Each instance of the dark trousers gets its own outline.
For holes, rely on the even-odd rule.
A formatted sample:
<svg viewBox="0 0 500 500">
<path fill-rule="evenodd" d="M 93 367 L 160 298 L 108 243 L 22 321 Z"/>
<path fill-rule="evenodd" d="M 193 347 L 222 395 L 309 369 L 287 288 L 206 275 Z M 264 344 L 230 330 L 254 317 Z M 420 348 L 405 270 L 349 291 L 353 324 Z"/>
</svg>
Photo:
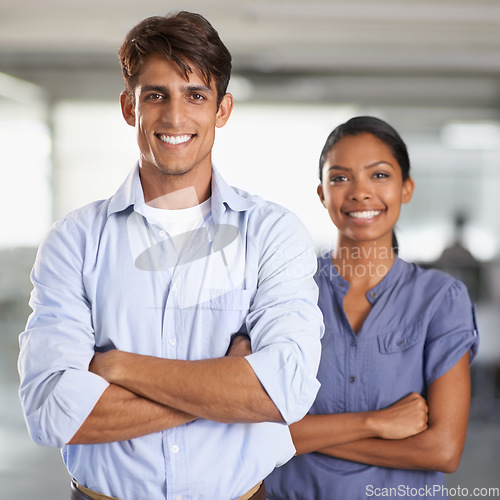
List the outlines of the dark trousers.
<svg viewBox="0 0 500 500">
<path fill-rule="evenodd" d="M 89 496 L 82 492 L 77 489 L 73 482 L 71 482 L 70 489 L 70 500 L 93 500 Z"/>
<path fill-rule="evenodd" d="M 266 500 L 266 496 L 265 485 L 263 481 L 262 484 L 258 491 L 251 497 L 251 500 Z"/>
</svg>

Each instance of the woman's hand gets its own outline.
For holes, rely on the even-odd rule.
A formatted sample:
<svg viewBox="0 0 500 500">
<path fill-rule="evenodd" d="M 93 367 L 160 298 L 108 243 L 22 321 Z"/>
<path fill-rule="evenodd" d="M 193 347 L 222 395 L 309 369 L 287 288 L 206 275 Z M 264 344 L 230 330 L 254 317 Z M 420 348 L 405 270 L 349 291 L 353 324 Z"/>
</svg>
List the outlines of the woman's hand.
<svg viewBox="0 0 500 500">
<path fill-rule="evenodd" d="M 426 430 L 428 426 L 428 410 L 426 402 L 418 393 L 412 393 L 385 409 L 363 412 L 312 415 L 308 414 L 300 421 L 289 426 L 298 455 L 317 451 L 334 456 L 335 451 L 339 445 L 348 444 L 375 437 L 374 442 L 381 443 L 383 439 L 393 442 L 418 434 Z"/>
<path fill-rule="evenodd" d="M 420 433 L 424 431 L 428 428 L 428 408 L 425 400 L 419 393 L 412 393 L 385 409 L 373 412 L 373 422 L 378 437 L 385 439 L 403 439 Z"/>
</svg>

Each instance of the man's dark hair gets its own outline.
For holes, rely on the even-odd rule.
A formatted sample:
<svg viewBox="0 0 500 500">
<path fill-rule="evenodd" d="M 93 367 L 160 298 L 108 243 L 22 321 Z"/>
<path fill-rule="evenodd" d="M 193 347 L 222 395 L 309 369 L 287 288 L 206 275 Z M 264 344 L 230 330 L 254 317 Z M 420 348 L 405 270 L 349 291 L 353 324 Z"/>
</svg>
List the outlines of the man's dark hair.
<svg viewBox="0 0 500 500">
<path fill-rule="evenodd" d="M 207 20 L 199 14 L 183 11 L 165 16 L 149 17 L 138 24 L 128 33 L 119 51 L 119 58 L 126 91 L 133 100 L 134 92 L 138 76 L 144 59 L 148 56 L 154 54 L 160 54 L 176 63 L 187 79 L 193 71 L 193 67 L 198 68 L 208 86 L 214 81 L 217 92 L 217 100 L 218 106 L 227 90 L 231 71 L 231 56 L 228 50 L 221 40 L 217 32 Z"/>
</svg>

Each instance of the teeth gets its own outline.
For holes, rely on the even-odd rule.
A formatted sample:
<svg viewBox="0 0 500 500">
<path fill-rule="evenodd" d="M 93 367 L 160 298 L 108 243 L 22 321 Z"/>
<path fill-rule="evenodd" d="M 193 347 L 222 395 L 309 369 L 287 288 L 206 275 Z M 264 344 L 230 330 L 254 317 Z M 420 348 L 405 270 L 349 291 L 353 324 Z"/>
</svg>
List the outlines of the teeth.
<svg viewBox="0 0 500 500">
<path fill-rule="evenodd" d="M 175 145 L 183 143 L 189 141 L 192 136 L 190 135 L 173 136 L 165 135 L 158 135 L 158 136 L 162 142 L 169 144 Z"/>
<path fill-rule="evenodd" d="M 374 210 L 370 210 L 372 211 L 349 212 L 348 215 L 354 218 L 360 218 L 370 219 L 375 217 L 379 215 L 381 212 L 380 210 L 376 211 Z"/>
</svg>

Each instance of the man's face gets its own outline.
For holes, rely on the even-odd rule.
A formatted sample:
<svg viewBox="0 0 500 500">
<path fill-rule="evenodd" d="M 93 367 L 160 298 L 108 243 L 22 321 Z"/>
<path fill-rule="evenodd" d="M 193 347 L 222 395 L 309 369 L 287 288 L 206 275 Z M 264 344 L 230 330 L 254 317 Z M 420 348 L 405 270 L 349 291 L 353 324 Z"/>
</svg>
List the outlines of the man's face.
<svg viewBox="0 0 500 500">
<path fill-rule="evenodd" d="M 186 178 L 192 178 L 194 174 L 205 175 L 211 171 L 211 153 L 215 136 L 215 128 L 223 126 L 227 121 L 232 109 L 232 97 L 229 93 L 225 95 L 219 107 L 217 107 L 217 95 L 214 82 L 208 87 L 198 69 L 193 66 L 194 71 L 189 76 L 188 81 L 175 63 L 160 55 L 150 55 L 145 58 L 137 80 L 133 101 L 126 93 L 122 93 L 121 100 L 122 112 L 127 123 L 136 128 L 140 155 L 141 176 L 147 176 L 151 179 L 165 178 L 164 176 L 182 176 L 187 174 Z"/>
</svg>

